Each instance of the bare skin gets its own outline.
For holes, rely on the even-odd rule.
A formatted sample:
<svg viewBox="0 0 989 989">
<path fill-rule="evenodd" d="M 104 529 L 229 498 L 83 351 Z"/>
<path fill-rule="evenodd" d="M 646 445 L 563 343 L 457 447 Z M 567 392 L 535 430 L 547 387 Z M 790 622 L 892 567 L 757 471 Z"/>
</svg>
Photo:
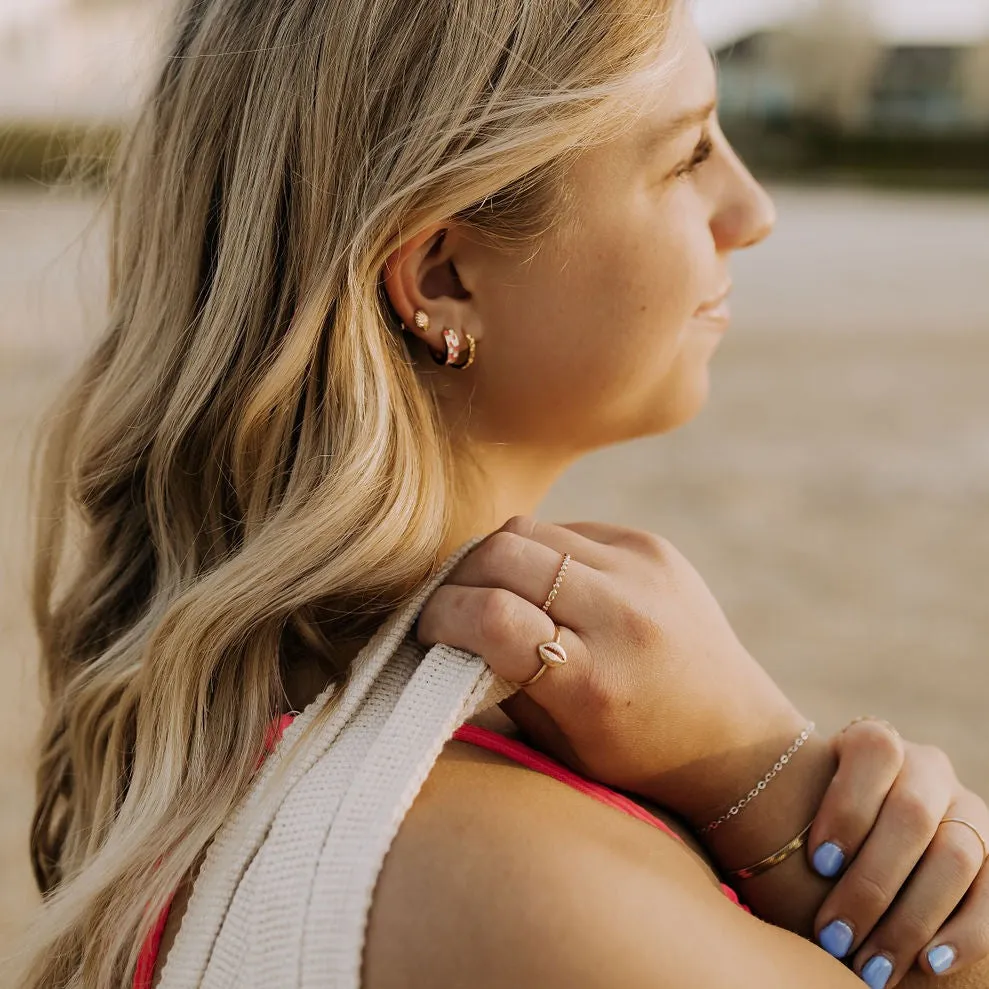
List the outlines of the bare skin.
<svg viewBox="0 0 989 989">
<path fill-rule="evenodd" d="M 472 535 L 493 532 L 512 516 L 531 514 L 563 471 L 580 456 L 601 446 L 671 430 L 702 409 L 709 389 L 708 365 L 728 325 L 719 301 L 729 283 L 730 254 L 757 243 L 771 231 L 775 217 L 770 200 L 730 149 L 710 108 L 715 94 L 714 67 L 686 17 L 678 29 L 684 52 L 673 83 L 658 87 L 655 104 L 628 137 L 585 154 L 569 176 L 581 205 L 578 226 L 550 233 L 536 254 L 493 251 L 453 224 L 422 231 L 393 255 L 384 274 L 391 303 L 409 328 L 419 308 L 431 316 L 430 330 L 413 329 L 412 352 L 441 351 L 444 325 L 470 332 L 478 342 L 478 362 L 462 374 L 420 363 L 426 384 L 437 390 L 449 423 L 467 424 L 463 438 L 480 470 L 459 478 L 466 492 L 444 550 L 450 552 Z M 364 984 L 373 989 L 482 989 L 498 987 L 727 986 L 850 988 L 863 982 L 810 942 L 746 914 L 721 894 L 712 864 L 695 842 L 686 846 L 563 785 L 487 752 L 452 741 L 441 756 L 386 859 L 373 904 L 365 954 Z M 939 980 L 913 970 L 899 985 L 967 989 L 989 986 L 989 966 L 983 964 Z M 295 669 L 287 689 L 291 705 L 300 710 L 322 686 L 316 671 Z M 188 884 L 176 897 L 159 958 L 159 970 L 184 913 Z M 792 811 L 820 797 L 811 783 Z M 341 657 L 353 656 L 362 643 L 341 646 Z M 683 835 L 684 825 L 652 806 Z M 655 128 L 665 135 L 651 146 L 646 138 Z"/>
<path fill-rule="evenodd" d="M 450 742 L 404 822 L 384 864 L 370 915 L 363 978 L 366 989 L 544 989 L 557 984 L 592 989 L 746 985 L 766 989 L 789 989 L 793 984 L 823 989 L 861 989 L 862 982 L 810 942 L 748 916 L 719 892 L 717 876 L 680 821 L 652 806 L 689 844 L 682 846 L 656 830 L 537 773 L 474 746 Z M 989 984 L 989 961 L 955 975 L 936 978 L 914 970 L 899 984 L 907 989 L 985 989 Z M 154 985 L 181 923 L 192 884 L 186 884 L 175 898 L 161 946 Z M 510 723 L 491 716 L 480 720 L 511 733 Z"/>
<path fill-rule="evenodd" d="M 568 466 L 593 449 L 671 430 L 693 418 L 706 404 L 710 388 L 709 365 L 727 330 L 727 318 L 717 304 L 731 284 L 731 254 L 762 241 L 776 224 L 773 202 L 730 148 L 713 112 L 717 84 L 713 62 L 686 14 L 671 44 L 682 49 L 674 81 L 657 81 L 656 98 L 633 128 L 618 140 L 583 152 L 566 179 L 579 206 L 575 219 L 549 231 L 537 246 L 498 251 L 455 222 L 434 226 L 411 237 L 387 260 L 385 284 L 393 307 L 410 332 L 405 336 L 426 385 L 437 392 L 446 420 L 472 456 L 461 459 L 458 483 L 464 494 L 444 549 L 448 553 L 472 535 L 492 532 L 514 514 L 531 514 Z M 425 349 L 444 353 L 442 330 L 447 325 L 473 335 L 478 343 L 475 364 L 461 372 L 433 366 Z M 428 331 L 414 326 L 417 309 L 430 316 Z"/>
<path fill-rule="evenodd" d="M 448 745 L 386 859 L 371 914 L 363 980 L 368 989 L 490 989 L 559 986 L 647 988 L 744 985 L 766 989 L 789 989 L 794 985 L 832 989 L 862 987 L 862 981 L 813 944 L 744 913 L 719 892 L 715 875 L 703 858 L 652 828 L 564 786 L 486 752 L 455 742 Z M 989 965 L 984 963 L 952 977 L 935 978 L 914 970 L 899 984 L 910 989 L 985 989 L 989 984 Z"/>
</svg>

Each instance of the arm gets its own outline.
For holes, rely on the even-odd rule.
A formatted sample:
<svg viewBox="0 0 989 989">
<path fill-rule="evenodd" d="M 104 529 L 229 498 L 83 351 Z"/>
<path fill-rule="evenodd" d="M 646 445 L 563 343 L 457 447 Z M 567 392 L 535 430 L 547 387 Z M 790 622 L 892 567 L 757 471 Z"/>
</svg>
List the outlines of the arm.
<svg viewBox="0 0 989 989">
<path fill-rule="evenodd" d="M 417 636 L 425 646 L 441 641 L 481 654 L 495 671 L 525 687 L 501 707 L 536 743 L 580 772 L 673 810 L 697 827 L 715 816 L 758 780 L 807 722 L 739 642 L 703 580 L 675 548 L 653 534 L 588 522 L 559 527 L 518 516 L 468 554 L 425 606 L 418 619 Z M 805 935 L 836 920 L 833 951 L 844 953 L 851 932 L 854 950 L 895 957 L 897 982 L 939 928 L 977 873 L 973 835 L 935 836 L 950 796 L 944 758 L 938 770 L 918 787 L 918 778 L 870 806 L 868 826 L 879 823 L 863 851 L 834 889 L 811 870 L 805 853 L 743 886 L 743 895 L 765 918 Z M 835 778 L 836 756 L 824 739 L 812 737 L 795 763 L 728 829 L 710 837 L 709 854 L 727 871 L 756 862 L 804 830 L 840 783 L 845 762 Z M 961 939 L 959 964 L 969 964 L 987 952 L 980 930 L 987 906 L 967 906 L 943 931 Z M 534 679 L 532 643 L 547 642 L 555 626 L 555 640 L 567 654 L 566 666 Z M 539 608 L 548 575 L 563 573 L 559 553 L 571 554 L 564 593 L 555 599 L 553 622 Z M 973 794 L 958 794 L 980 827 L 989 832 L 989 808 Z M 811 835 L 815 842 L 843 838 L 825 831 L 828 814 L 822 811 Z M 910 878 L 906 894 L 884 918 L 894 896 Z M 849 860 L 859 851 L 854 842 L 844 844 Z M 916 882 L 910 873 L 923 855 Z M 855 957 L 857 971 L 869 958 Z"/>
<path fill-rule="evenodd" d="M 734 882 L 750 905 L 762 906 L 761 915 L 771 917 L 778 908 L 772 892 L 786 891 L 788 878 L 782 870 L 806 870 L 813 850 L 826 841 L 835 842 L 845 853 L 847 870 L 835 863 L 840 879 L 825 881 L 810 872 L 809 879 L 829 890 L 813 928 L 819 932 L 838 918 L 848 922 L 855 936 L 846 958 L 858 974 L 878 955 L 893 963 L 886 986 L 945 984 L 934 979 L 927 950 L 949 944 L 954 952 L 951 986 L 989 986 L 989 923 L 989 866 L 983 867 L 984 852 L 977 837 L 966 827 L 941 827 L 943 817 L 965 820 L 989 834 L 985 803 L 958 781 L 953 768 L 940 750 L 903 741 L 884 723 L 865 719 L 831 739 L 831 748 L 840 754 L 840 769 L 829 785 L 810 832 L 808 846 L 771 872 L 750 881 Z M 766 801 L 763 817 L 771 819 L 773 804 Z M 724 836 L 723 846 L 731 848 L 731 832 Z M 663 816 L 654 803 L 646 801 L 647 808 Z M 743 823 L 733 816 L 731 829 Z M 835 938 L 826 939 L 833 951 Z M 769 791 L 762 790 L 755 804 Z M 696 852 L 706 854 L 698 843 Z"/>
</svg>

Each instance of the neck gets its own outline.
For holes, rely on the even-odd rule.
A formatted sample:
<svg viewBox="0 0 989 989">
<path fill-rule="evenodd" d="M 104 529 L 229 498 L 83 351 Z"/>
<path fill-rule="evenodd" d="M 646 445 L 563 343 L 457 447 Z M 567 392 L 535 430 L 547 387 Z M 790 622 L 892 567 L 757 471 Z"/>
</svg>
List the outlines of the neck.
<svg viewBox="0 0 989 989">
<path fill-rule="evenodd" d="M 458 480 L 459 494 L 456 498 L 449 532 L 440 550 L 439 560 L 444 560 L 469 539 L 496 531 L 511 518 L 518 515 L 532 515 L 557 479 L 578 456 L 564 456 L 557 450 L 547 451 L 506 444 L 475 444 L 471 445 L 470 456 L 461 458 Z M 326 686 L 326 677 L 316 664 L 302 657 L 283 672 L 286 700 L 292 709 L 301 711 Z M 334 665 L 339 667 L 351 664 L 367 639 L 339 642 L 334 649 Z M 502 730 L 508 720 L 501 718 Z"/>
<path fill-rule="evenodd" d="M 505 444 L 475 444 L 471 448 L 469 458 L 461 458 L 465 465 L 458 480 L 459 493 L 456 498 L 450 530 L 441 550 L 440 558 L 444 559 L 470 538 L 496 531 L 514 516 L 534 514 L 550 489 L 567 468 L 578 458 L 578 454 Z"/>
</svg>

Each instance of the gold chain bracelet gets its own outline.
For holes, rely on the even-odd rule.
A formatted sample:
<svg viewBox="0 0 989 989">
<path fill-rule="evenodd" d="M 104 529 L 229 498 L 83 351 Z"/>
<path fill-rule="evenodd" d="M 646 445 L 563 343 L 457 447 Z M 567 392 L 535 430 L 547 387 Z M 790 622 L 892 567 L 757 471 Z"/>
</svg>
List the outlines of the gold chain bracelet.
<svg viewBox="0 0 989 989">
<path fill-rule="evenodd" d="M 703 835 L 711 833 L 738 815 L 748 804 L 762 793 L 773 779 L 788 765 L 791 760 L 810 737 L 816 727 L 815 722 L 810 722 L 762 779 L 740 800 L 721 816 L 698 830 L 696 834 Z"/>
</svg>

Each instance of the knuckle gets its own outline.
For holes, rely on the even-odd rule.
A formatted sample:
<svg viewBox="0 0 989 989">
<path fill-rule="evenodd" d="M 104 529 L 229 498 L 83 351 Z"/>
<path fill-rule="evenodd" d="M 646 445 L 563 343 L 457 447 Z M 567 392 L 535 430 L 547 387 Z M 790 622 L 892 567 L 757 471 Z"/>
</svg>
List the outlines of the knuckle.
<svg viewBox="0 0 989 989">
<path fill-rule="evenodd" d="M 502 588 L 491 588 L 484 596 L 479 615 L 479 630 L 486 643 L 497 645 L 509 644 L 512 636 L 516 621 L 515 599 L 512 593 Z"/>
<path fill-rule="evenodd" d="M 933 833 L 937 826 L 939 818 L 922 792 L 913 788 L 903 788 L 891 798 L 896 818 L 903 827 L 916 834 L 925 835 Z"/>
<path fill-rule="evenodd" d="M 630 532 L 629 541 L 633 547 L 644 555 L 663 562 L 669 558 L 672 546 L 667 539 L 653 532 L 645 530 L 634 530 Z"/>
<path fill-rule="evenodd" d="M 498 532 L 505 532 L 529 538 L 535 529 L 536 521 L 532 516 L 522 515 L 516 515 L 507 520 Z"/>
<path fill-rule="evenodd" d="M 492 535 L 487 541 L 484 551 L 485 561 L 489 569 L 501 572 L 512 569 L 524 552 L 526 547 L 526 538 L 514 531 L 500 530 Z"/>
<path fill-rule="evenodd" d="M 892 901 L 893 895 L 890 885 L 880 878 L 868 873 L 864 873 L 855 877 L 854 881 L 853 894 L 856 908 L 854 912 L 857 916 L 869 918 L 872 923 L 884 914 Z M 871 923 L 858 925 L 860 930 L 865 930 L 871 927 Z"/>
<path fill-rule="evenodd" d="M 895 945 L 900 950 L 913 954 L 932 938 L 937 930 L 937 926 L 926 917 L 913 910 L 904 910 L 883 927 L 881 938 L 884 943 L 891 946 Z"/>
<path fill-rule="evenodd" d="M 964 833 L 954 834 L 942 829 L 939 833 L 939 839 L 936 846 L 937 855 L 942 861 L 942 865 L 950 881 L 959 882 L 968 882 L 980 872 L 983 863 L 981 848 L 971 835 Z"/>
<path fill-rule="evenodd" d="M 945 751 L 935 746 L 929 745 L 920 747 L 921 755 L 925 762 L 939 775 L 953 777 L 954 775 L 954 766 L 950 758 Z"/>
<path fill-rule="evenodd" d="M 853 742 L 857 747 L 880 759 L 885 763 L 899 764 L 903 758 L 902 740 L 882 724 L 874 721 L 863 721 L 854 727 Z"/>
</svg>

